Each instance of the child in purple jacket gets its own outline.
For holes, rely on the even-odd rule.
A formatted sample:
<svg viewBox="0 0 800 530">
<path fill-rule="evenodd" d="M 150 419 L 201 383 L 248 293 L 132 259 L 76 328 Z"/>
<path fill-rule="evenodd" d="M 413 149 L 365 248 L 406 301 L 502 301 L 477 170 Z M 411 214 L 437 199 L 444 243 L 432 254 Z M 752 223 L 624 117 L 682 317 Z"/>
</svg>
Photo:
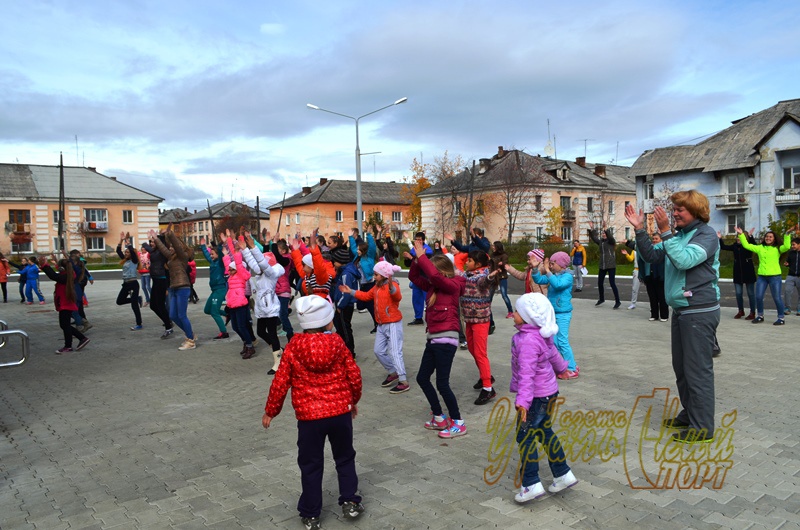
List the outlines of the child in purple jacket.
<svg viewBox="0 0 800 530">
<path fill-rule="evenodd" d="M 568 466 L 562 446 L 552 429 L 552 408 L 558 394 L 556 374 L 568 370 L 568 364 L 559 353 L 554 344 L 553 337 L 558 331 L 553 306 L 545 296 L 539 293 L 528 293 L 516 300 L 516 311 L 513 315 L 515 326 L 518 331 L 512 338 L 511 378 L 510 391 L 516 393 L 515 406 L 519 415 L 519 424 L 517 434 L 520 456 L 520 470 L 522 481 L 520 492 L 515 495 L 515 502 L 522 503 L 545 496 L 545 492 L 539 477 L 539 467 L 538 442 L 542 445 L 547 454 L 548 462 L 555 481 L 548 489 L 553 494 L 576 485 L 578 481 Z"/>
</svg>

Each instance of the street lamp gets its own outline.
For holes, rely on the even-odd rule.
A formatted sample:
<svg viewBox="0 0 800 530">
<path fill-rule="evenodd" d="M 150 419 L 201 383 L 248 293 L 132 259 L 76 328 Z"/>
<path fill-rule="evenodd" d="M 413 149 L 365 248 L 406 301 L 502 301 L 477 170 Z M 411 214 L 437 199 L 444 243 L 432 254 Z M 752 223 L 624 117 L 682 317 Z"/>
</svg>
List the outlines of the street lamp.
<svg viewBox="0 0 800 530">
<path fill-rule="evenodd" d="M 325 109 L 315 105 L 308 103 L 307 107 L 313 110 L 317 110 L 340 116 L 354 120 L 356 129 L 356 148 L 355 152 L 356 172 L 356 178 L 357 224 L 360 234 L 363 229 L 363 214 L 362 201 L 361 178 L 361 157 L 359 141 L 359 121 L 363 118 L 393 106 L 407 102 L 407 96 L 397 100 L 393 103 L 382 107 L 358 117 L 351 116 Z"/>
</svg>

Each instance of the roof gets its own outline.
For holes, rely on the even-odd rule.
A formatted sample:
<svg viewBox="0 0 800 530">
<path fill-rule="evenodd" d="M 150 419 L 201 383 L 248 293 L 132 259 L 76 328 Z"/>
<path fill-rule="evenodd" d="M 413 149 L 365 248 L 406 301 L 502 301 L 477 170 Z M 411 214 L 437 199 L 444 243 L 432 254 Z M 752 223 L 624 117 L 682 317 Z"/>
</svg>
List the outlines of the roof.
<svg viewBox="0 0 800 530">
<path fill-rule="evenodd" d="M 92 169 L 82 167 L 64 166 L 64 177 L 65 199 L 69 201 L 94 202 L 141 202 L 158 203 L 165 199 L 117 181 L 115 177 L 106 176 Z M 0 199 L 11 200 L 50 200 L 57 201 L 59 198 L 60 166 L 52 166 L 17 164 L 0 164 Z"/>
<path fill-rule="evenodd" d="M 174 209 L 167 210 L 159 214 L 159 223 L 162 224 L 174 223 L 179 222 L 187 217 L 191 214 L 187 210 L 179 208 L 172 208 Z"/>
<path fill-rule="evenodd" d="M 210 206 L 213 219 L 221 219 L 227 217 L 235 217 L 239 215 L 243 208 L 250 212 L 252 218 L 256 216 L 256 209 L 235 201 L 226 201 L 228 202 L 218 203 Z M 209 220 L 209 215 L 208 209 L 202 209 L 181 219 L 183 221 L 188 221 Z M 261 210 L 261 218 L 268 220 L 270 216 L 269 212 Z"/>
<path fill-rule="evenodd" d="M 507 171 L 518 171 L 516 167 L 523 167 L 537 187 L 548 188 L 560 188 L 601 189 L 608 192 L 635 193 L 635 182 L 629 175 L 629 168 L 625 166 L 586 163 L 582 165 L 576 162 L 531 155 L 519 150 L 503 150 L 489 159 L 482 159 L 488 162 L 488 166 L 477 174 L 473 181 L 475 189 L 482 190 L 497 189 L 505 186 Z M 464 170 L 451 180 L 442 181 L 421 192 L 418 196 L 425 196 L 456 193 L 465 193 L 469 190 L 471 177 L 469 170 Z M 566 172 L 566 180 L 556 177 L 561 170 Z M 597 172 L 604 168 L 605 175 L 600 177 Z"/>
<path fill-rule="evenodd" d="M 283 205 L 287 207 L 317 203 L 333 203 L 356 204 L 356 182 L 347 180 L 331 180 L 321 179 L 320 184 L 305 189 L 308 193 L 303 191 L 287 198 Z M 410 205 L 411 201 L 402 192 L 406 184 L 391 182 L 361 182 L 362 204 L 397 204 Z M 282 201 L 269 206 L 268 209 L 280 209 Z"/>
<path fill-rule="evenodd" d="M 658 148 L 647 151 L 640 156 L 631 168 L 631 176 L 637 176 L 694 170 L 709 172 L 753 167 L 760 162 L 759 149 L 777 130 L 786 121 L 800 122 L 800 99 L 780 101 L 774 106 L 744 118 L 734 121 L 732 126 L 695 145 Z"/>
</svg>

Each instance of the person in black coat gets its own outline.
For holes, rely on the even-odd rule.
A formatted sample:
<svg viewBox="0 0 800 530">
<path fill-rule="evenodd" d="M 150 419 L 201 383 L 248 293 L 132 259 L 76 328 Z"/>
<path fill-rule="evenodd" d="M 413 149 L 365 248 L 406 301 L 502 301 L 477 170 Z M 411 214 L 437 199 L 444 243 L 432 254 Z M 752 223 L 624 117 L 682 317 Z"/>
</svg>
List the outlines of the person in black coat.
<svg viewBox="0 0 800 530">
<path fill-rule="evenodd" d="M 721 233 L 718 230 L 717 234 L 720 239 L 720 249 L 733 252 L 733 279 L 738 307 L 738 312 L 734 318 L 739 319 L 745 316 L 743 301 L 743 293 L 745 287 L 746 289 L 750 308 L 750 312 L 745 320 L 752 320 L 755 316 L 756 303 L 755 292 L 755 285 L 757 278 L 753 261 L 753 253 L 743 247 L 738 238 L 735 238 L 733 245 L 724 243 Z M 752 240 L 752 234 L 747 234 L 748 240 Z"/>
</svg>

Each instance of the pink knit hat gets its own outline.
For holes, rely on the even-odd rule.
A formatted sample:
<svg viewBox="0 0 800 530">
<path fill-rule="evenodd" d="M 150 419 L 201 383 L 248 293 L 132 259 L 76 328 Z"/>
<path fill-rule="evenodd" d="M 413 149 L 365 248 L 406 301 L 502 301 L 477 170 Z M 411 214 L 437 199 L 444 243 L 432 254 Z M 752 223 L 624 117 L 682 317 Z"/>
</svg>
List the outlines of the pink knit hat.
<svg viewBox="0 0 800 530">
<path fill-rule="evenodd" d="M 559 265 L 563 269 L 569 268 L 570 262 L 570 257 L 566 252 L 560 251 L 555 253 L 550 257 L 550 261 Z"/>
<path fill-rule="evenodd" d="M 396 272 L 400 271 L 401 267 L 392 264 L 386 261 L 381 261 L 376 263 L 373 269 L 375 273 L 379 274 L 385 278 L 389 278 Z"/>
<path fill-rule="evenodd" d="M 539 261 L 543 261 L 545 256 L 543 250 L 541 249 L 535 249 L 528 252 L 527 256 L 529 257 L 534 256 Z"/>
</svg>

